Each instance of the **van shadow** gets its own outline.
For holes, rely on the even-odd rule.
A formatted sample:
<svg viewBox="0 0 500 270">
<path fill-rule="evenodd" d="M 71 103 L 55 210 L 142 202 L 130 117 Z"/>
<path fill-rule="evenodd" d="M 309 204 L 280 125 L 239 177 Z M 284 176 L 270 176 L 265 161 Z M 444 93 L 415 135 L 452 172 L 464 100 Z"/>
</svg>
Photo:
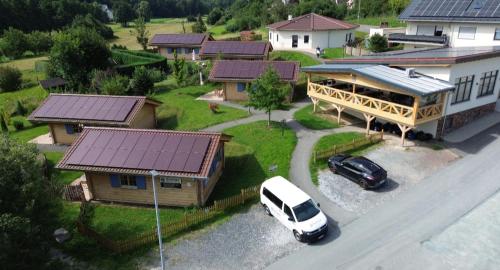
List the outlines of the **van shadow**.
<svg viewBox="0 0 500 270">
<path fill-rule="evenodd" d="M 328 231 L 326 235 L 321 239 L 320 239 L 306 243 L 310 246 L 322 246 L 330 243 L 337 239 L 341 235 L 341 231 L 338 225 L 338 222 L 333 219 L 325 214 L 327 217 L 328 227 Z"/>
</svg>

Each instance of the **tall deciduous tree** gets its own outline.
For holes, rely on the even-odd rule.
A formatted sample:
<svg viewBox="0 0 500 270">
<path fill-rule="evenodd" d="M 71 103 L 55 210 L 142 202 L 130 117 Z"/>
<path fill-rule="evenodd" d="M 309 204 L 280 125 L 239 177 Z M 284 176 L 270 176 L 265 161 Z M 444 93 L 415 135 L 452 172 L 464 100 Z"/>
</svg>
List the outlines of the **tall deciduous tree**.
<svg viewBox="0 0 500 270">
<path fill-rule="evenodd" d="M 57 225 L 57 218 L 61 204 L 55 191 L 56 184 L 48 177 L 43 176 L 43 164 L 38 157 L 38 151 L 34 145 L 21 143 L 11 140 L 6 136 L 0 136 L 0 183 L 0 263 L 3 269 L 50 269 L 50 265 L 47 264 L 51 257 L 49 253 L 50 241 L 53 241 L 52 234 Z"/>
<path fill-rule="evenodd" d="M 148 1 L 141 1 L 137 6 L 137 16 L 140 17 L 144 18 L 145 23 L 146 22 L 149 22 L 151 17 L 151 12 L 150 5 Z"/>
<path fill-rule="evenodd" d="M 87 86 L 89 83 L 91 71 L 95 69 L 105 69 L 109 64 L 108 60 L 111 56 L 111 52 L 105 41 L 95 30 L 87 28 L 75 28 L 60 33 L 55 36 L 54 43 L 49 56 L 49 69 L 52 73 L 51 76 L 59 76 L 65 79 L 69 82 L 71 87 L 75 90 L 81 85 Z"/>
<path fill-rule="evenodd" d="M 197 33 L 203 33 L 207 31 L 207 28 L 203 20 L 201 15 L 198 15 L 197 20 L 192 26 L 192 32 Z"/>
<path fill-rule="evenodd" d="M 149 38 L 149 32 L 146 27 L 145 19 L 142 17 L 140 17 L 135 20 L 134 27 L 134 31 L 133 31 L 136 37 L 137 42 L 140 44 L 143 49 L 143 50 L 147 50 L 147 46 Z"/>
<path fill-rule="evenodd" d="M 135 12 L 131 5 L 128 2 L 121 0 L 113 3 L 113 11 L 114 19 L 118 22 L 124 27 L 128 26 L 128 22 L 132 21 L 135 17 Z"/>
<path fill-rule="evenodd" d="M 178 58 L 178 55 L 177 50 L 174 50 L 174 54 L 173 73 L 174 77 L 176 81 L 177 85 L 181 85 L 184 81 L 186 78 L 185 65 L 185 61 L 183 58 L 181 59 Z"/>
<path fill-rule="evenodd" d="M 150 70 L 143 66 L 135 68 L 131 81 L 130 79 L 129 91 L 131 94 L 136 95 L 143 96 L 152 93 L 154 86 L 154 79 L 152 74 Z"/>
<path fill-rule="evenodd" d="M 289 84 L 282 82 L 277 72 L 270 65 L 265 73 L 264 73 L 247 88 L 248 93 L 249 97 L 249 105 L 256 109 L 265 110 L 268 115 L 268 126 L 270 126 L 271 118 L 271 114 L 272 110 L 278 109 L 283 103 L 290 94 L 291 88 Z"/>
</svg>

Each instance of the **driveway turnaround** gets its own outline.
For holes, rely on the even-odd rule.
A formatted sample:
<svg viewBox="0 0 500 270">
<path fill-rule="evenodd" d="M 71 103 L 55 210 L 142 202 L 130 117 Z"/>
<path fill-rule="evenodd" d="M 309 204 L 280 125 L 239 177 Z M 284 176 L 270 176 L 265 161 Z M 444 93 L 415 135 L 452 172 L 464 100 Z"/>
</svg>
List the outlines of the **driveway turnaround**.
<svg viewBox="0 0 500 270">
<path fill-rule="evenodd" d="M 166 269 L 205 269 L 209 270 L 240 269 L 262 269 L 276 260 L 306 245 L 295 240 L 292 233 L 275 218 L 267 215 L 259 204 L 253 206 L 246 212 L 236 214 L 228 221 L 218 226 L 182 239 L 170 245 L 165 248 L 166 263 Z M 142 265 L 141 269 L 159 269 L 157 250 L 151 253 Z"/>
<path fill-rule="evenodd" d="M 473 149 L 464 147 L 471 153 L 447 167 L 437 171 L 412 189 L 398 197 L 391 203 L 376 208 L 340 229 L 340 237 L 322 246 L 307 246 L 272 265 L 267 269 L 399 269 L 453 269 L 437 266 L 427 268 L 429 261 L 411 259 L 416 256 L 429 254 L 429 246 L 422 248 L 420 243 L 434 241 L 434 246 L 447 245 L 448 241 L 440 240 L 439 235 L 466 214 L 496 193 L 500 189 L 498 153 L 500 152 L 500 124 L 463 143 L 477 147 Z M 470 241 L 469 246 L 483 245 L 484 238 L 463 237 L 464 241 Z M 485 144 L 476 145 L 476 142 L 485 142 Z M 453 249 L 458 247 L 452 244 Z M 494 256 L 499 257 L 500 253 Z"/>
<path fill-rule="evenodd" d="M 357 184 L 338 174 L 334 174 L 327 169 L 320 172 L 318 176 L 319 186 L 319 190 L 328 198 L 337 205 L 345 210 L 352 212 L 359 216 L 366 213 L 367 211 L 384 203 L 390 203 L 390 201 L 404 192 L 412 188 L 422 180 L 432 174 L 437 170 L 443 168 L 459 157 L 450 150 L 432 150 L 431 148 L 420 146 L 415 146 L 407 148 L 403 148 L 399 146 L 399 139 L 394 140 L 394 137 L 386 136 L 386 140 L 384 144 L 363 155 L 378 164 L 388 171 L 388 179 L 386 184 L 375 190 L 364 190 Z"/>
</svg>

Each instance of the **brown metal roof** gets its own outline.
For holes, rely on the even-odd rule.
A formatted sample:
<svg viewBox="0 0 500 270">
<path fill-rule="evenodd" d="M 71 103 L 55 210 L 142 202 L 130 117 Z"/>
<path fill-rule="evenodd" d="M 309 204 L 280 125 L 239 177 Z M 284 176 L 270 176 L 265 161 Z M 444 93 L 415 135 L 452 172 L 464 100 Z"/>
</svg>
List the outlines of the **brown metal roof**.
<svg viewBox="0 0 500 270">
<path fill-rule="evenodd" d="M 154 35 L 149 44 L 154 46 L 157 45 L 161 45 L 168 46 L 166 45 L 177 46 L 183 45 L 186 46 L 201 46 L 203 42 L 207 40 L 211 40 L 210 36 L 206 34 L 200 34 L 189 34 L 158 34 Z"/>
<path fill-rule="evenodd" d="M 216 56 L 221 53 L 224 58 L 225 55 L 236 56 L 245 56 L 252 57 L 259 56 L 263 57 L 267 56 L 270 50 L 271 50 L 271 46 L 269 42 L 245 41 L 206 41 L 203 45 L 200 51 L 200 56 Z"/>
<path fill-rule="evenodd" d="M 234 60 L 223 60 L 219 61 L 216 61 L 210 73 L 209 80 L 216 82 L 234 81 L 245 82 L 250 82 L 256 79 L 265 72 L 268 67 L 271 66 L 276 70 L 282 80 L 288 82 L 297 82 L 298 78 L 300 65 L 299 62 L 285 61 L 268 61 Z"/>
<path fill-rule="evenodd" d="M 276 30 L 303 31 L 340 30 L 346 30 L 353 29 L 358 27 L 358 25 L 352 24 L 339 20 L 332 18 L 319 15 L 314 13 L 310 13 L 288 20 L 277 22 L 268 26 L 268 28 Z"/>
<path fill-rule="evenodd" d="M 212 132 L 193 132 L 158 130 L 91 127 L 86 127 L 75 143 L 70 147 L 63 158 L 57 165 L 58 169 L 116 173 L 148 175 L 151 170 L 156 170 L 162 175 L 167 175 L 189 177 L 208 177 L 211 164 L 220 143 L 227 139 L 224 134 Z"/>
<path fill-rule="evenodd" d="M 102 124 L 120 126 L 128 126 L 146 102 L 156 106 L 162 103 L 140 96 L 121 96 L 99 95 L 67 94 L 50 94 L 44 101 L 27 119 L 31 121 L 42 122 L 57 122 L 70 123 L 93 124 Z"/>
</svg>

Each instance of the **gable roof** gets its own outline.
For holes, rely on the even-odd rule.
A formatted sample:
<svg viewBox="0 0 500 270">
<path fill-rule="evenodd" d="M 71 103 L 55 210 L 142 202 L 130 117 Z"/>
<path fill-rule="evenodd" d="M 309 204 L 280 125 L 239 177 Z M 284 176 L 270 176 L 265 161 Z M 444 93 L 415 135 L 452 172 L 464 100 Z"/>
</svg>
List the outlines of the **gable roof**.
<svg viewBox="0 0 500 270">
<path fill-rule="evenodd" d="M 53 77 L 55 78 L 44 79 L 46 80 L 40 80 L 40 82 L 39 82 L 42 87 L 42 88 L 46 90 L 51 88 L 65 86 L 67 83 L 67 81 L 62 78 L 58 77 Z"/>
<path fill-rule="evenodd" d="M 314 13 L 310 13 L 288 20 L 277 22 L 268 26 L 268 28 L 275 30 L 281 30 L 310 31 L 333 30 L 346 30 L 353 29 L 358 27 L 358 25 L 348 23 L 343 21 L 328 17 L 319 15 Z"/>
<path fill-rule="evenodd" d="M 250 82 L 256 79 L 265 72 L 268 67 L 271 66 L 276 70 L 282 80 L 286 82 L 295 82 L 298 80 L 299 70 L 299 62 L 285 61 L 267 61 L 233 60 L 222 60 L 220 61 L 216 61 L 210 73 L 209 78 L 210 81 L 219 82 L 233 81 L 244 82 Z"/>
<path fill-rule="evenodd" d="M 174 46 L 177 45 L 200 46 L 205 41 L 211 39 L 210 35 L 204 34 L 193 33 L 195 34 L 155 34 L 149 43 L 149 45 L 157 46 L 160 45 L 170 45 Z"/>
<path fill-rule="evenodd" d="M 65 154 L 63 158 L 56 166 L 60 169 L 71 170 L 149 175 L 151 170 L 157 170 L 161 175 L 191 177 L 208 177 L 211 165 L 221 141 L 225 141 L 229 138 L 221 133 L 211 132 L 194 132 L 159 130 L 91 127 L 85 127 L 82 133 Z"/>
<path fill-rule="evenodd" d="M 413 0 L 404 11 L 400 14 L 399 18 L 402 20 L 413 21 L 447 21 L 470 22 L 500 22 L 500 0 Z"/>
<path fill-rule="evenodd" d="M 368 64 L 407 65 L 407 64 L 420 65 L 430 65 L 434 64 L 445 65 L 463 63 L 496 57 L 500 57 L 500 46 L 486 46 L 484 47 L 472 47 L 442 48 L 426 49 L 404 50 L 373 54 L 359 57 L 339 59 L 333 61 L 329 61 L 326 63 L 345 63 Z"/>
<path fill-rule="evenodd" d="M 266 56 L 272 48 L 269 42 L 243 41 L 206 41 L 203 45 L 200 51 L 200 55 L 209 56 L 216 56 L 217 54 L 228 55 L 251 56 Z"/>
<path fill-rule="evenodd" d="M 420 96 L 425 96 L 437 93 L 454 90 L 455 86 L 445 81 L 419 74 L 415 77 L 411 77 L 403 70 L 382 65 L 356 64 L 321 64 L 323 65 L 311 66 L 303 68 L 301 70 L 306 72 L 327 73 L 335 72 L 342 73 L 352 73 L 398 88 Z"/>
<path fill-rule="evenodd" d="M 44 101 L 28 118 L 28 120 L 38 122 L 72 123 L 91 124 L 101 124 L 121 126 L 129 126 L 136 115 L 144 105 L 146 103 L 157 106 L 162 103 L 143 96 L 121 96 L 99 95 L 67 94 L 50 94 Z"/>
</svg>

